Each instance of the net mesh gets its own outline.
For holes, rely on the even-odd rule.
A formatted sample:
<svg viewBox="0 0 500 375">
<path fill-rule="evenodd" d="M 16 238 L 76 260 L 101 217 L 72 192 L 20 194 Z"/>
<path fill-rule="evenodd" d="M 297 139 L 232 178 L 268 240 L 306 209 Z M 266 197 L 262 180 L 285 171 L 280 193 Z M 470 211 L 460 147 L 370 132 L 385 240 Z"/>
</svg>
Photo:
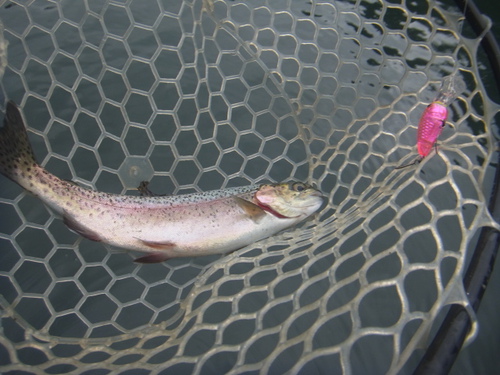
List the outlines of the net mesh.
<svg viewBox="0 0 500 375">
<path fill-rule="evenodd" d="M 467 305 L 460 281 L 466 255 L 478 227 L 495 225 L 487 213 L 483 191 L 487 186 L 495 140 L 489 125 L 500 108 L 488 98 L 479 76 L 476 55 L 479 40 L 464 38 L 459 31 L 459 13 L 447 4 L 423 2 L 254 0 L 242 1 L 96 1 L 11 1 L 1 3 L 0 18 L 4 25 L 3 61 L 9 57 L 3 80 L 6 96 L 21 105 L 38 161 L 55 175 L 101 191 L 132 194 L 142 180 L 151 180 L 151 189 L 160 193 L 176 194 L 292 179 L 314 182 L 328 198 L 328 204 L 315 218 L 295 228 L 228 255 L 174 260 L 150 266 L 132 263 L 133 255 L 78 237 L 36 199 L 1 175 L 0 268 L 1 315 L 0 362 L 4 370 L 29 370 L 29 364 L 46 373 L 99 372 L 164 373 L 336 373 L 403 372 L 413 367 L 440 311 L 451 302 Z M 443 77 L 455 72 L 464 78 L 468 89 L 450 107 L 449 127 L 444 128 L 438 149 L 415 168 L 393 169 L 415 155 L 416 126 L 425 106 L 433 100 Z"/>
</svg>

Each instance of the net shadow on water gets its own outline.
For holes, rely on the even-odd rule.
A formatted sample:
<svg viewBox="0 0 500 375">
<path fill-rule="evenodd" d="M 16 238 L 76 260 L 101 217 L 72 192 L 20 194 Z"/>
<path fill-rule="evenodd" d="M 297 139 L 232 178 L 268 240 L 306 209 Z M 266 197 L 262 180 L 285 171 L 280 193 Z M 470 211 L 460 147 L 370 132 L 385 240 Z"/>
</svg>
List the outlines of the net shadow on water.
<svg viewBox="0 0 500 375">
<path fill-rule="evenodd" d="M 144 372 L 207 373 L 308 373 L 325 371 L 348 374 L 412 372 L 418 362 L 435 322 L 450 303 L 469 306 L 460 284 L 466 254 L 479 228 L 496 226 L 488 213 L 483 186 L 494 170 L 495 136 L 489 126 L 500 108 L 487 96 L 477 71 L 478 39 L 464 38 L 459 32 L 460 13 L 448 3 L 401 6 L 382 2 L 220 1 L 149 1 L 145 7 L 142 0 L 125 3 L 105 2 L 14 2 L 1 5 L 0 14 L 8 46 L 8 62 L 3 79 L 6 96 L 21 105 L 38 160 L 54 174 L 103 191 L 132 194 L 142 180 L 151 180 L 152 191 L 177 194 L 293 179 L 313 182 L 327 197 L 328 205 L 309 222 L 229 255 L 173 260 L 158 265 L 137 265 L 130 254 L 78 237 L 40 203 L 2 177 L 0 208 L 3 219 L 0 223 L 2 328 L 0 364 L 7 371 L 26 370 L 27 365 L 36 365 L 41 371 L 62 373 L 106 369 L 118 374 L 126 368 Z M 432 101 L 443 77 L 456 72 L 466 80 L 467 89 L 450 108 L 452 129 L 445 128 L 437 150 L 412 169 L 394 170 L 396 166 L 415 157 L 416 125 L 425 106 Z"/>
</svg>

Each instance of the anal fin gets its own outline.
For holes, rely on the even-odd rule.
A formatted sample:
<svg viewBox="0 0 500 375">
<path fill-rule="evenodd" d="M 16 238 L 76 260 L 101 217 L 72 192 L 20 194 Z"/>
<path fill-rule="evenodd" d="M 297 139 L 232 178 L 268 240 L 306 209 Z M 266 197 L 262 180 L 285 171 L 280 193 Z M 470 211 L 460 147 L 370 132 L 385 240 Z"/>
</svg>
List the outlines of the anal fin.
<svg viewBox="0 0 500 375">
<path fill-rule="evenodd" d="M 80 223 L 66 213 L 64 213 L 63 216 L 63 221 L 66 226 L 75 232 L 83 237 L 84 237 L 93 241 L 101 242 L 102 240 L 101 236 L 97 233 L 85 227 Z"/>
<path fill-rule="evenodd" d="M 170 241 L 153 241 L 145 240 L 137 238 L 141 243 L 151 249 L 152 251 L 147 253 L 147 254 L 138 258 L 133 261 L 139 263 L 158 263 L 163 262 L 171 258 L 167 255 L 166 251 L 171 250 L 176 247 L 176 244 Z"/>
<path fill-rule="evenodd" d="M 265 217 L 266 213 L 262 208 L 255 204 L 239 197 L 233 197 L 236 202 L 251 219 L 256 223 L 258 223 Z"/>
<path fill-rule="evenodd" d="M 170 250 L 176 246 L 176 244 L 170 241 L 152 241 L 140 239 L 138 239 L 141 243 L 150 248 L 156 250 Z"/>
<path fill-rule="evenodd" d="M 134 262 L 139 263 L 147 264 L 154 263 L 158 263 L 163 262 L 169 259 L 170 259 L 166 254 L 160 253 L 148 253 L 148 254 L 135 259 Z"/>
</svg>

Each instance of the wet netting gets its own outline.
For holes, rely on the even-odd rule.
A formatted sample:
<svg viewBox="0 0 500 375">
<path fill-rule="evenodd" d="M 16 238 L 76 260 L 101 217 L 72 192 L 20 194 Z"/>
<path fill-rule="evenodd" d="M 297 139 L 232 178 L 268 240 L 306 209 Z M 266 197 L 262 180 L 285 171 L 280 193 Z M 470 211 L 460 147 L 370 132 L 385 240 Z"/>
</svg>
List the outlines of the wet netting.
<svg viewBox="0 0 500 375">
<path fill-rule="evenodd" d="M 60 218 L 16 185 L 0 175 L 0 297 L 1 311 L 0 364 L 3 373 L 176 374 L 322 374 L 412 373 L 450 303 L 471 310 L 462 286 L 462 274 L 481 227 L 496 227 L 487 210 L 487 198 L 495 170 L 496 130 L 490 127 L 500 109 L 487 95 L 477 58 L 479 40 L 462 21 L 463 15 L 452 3 L 420 1 L 334 1 L 276 0 L 214 1 L 205 0 L 40 1 L 2 1 L 0 18 L 4 26 L 1 47 L 4 96 L 20 105 L 38 161 L 55 175 L 97 190 L 134 195 L 140 182 L 149 179 L 151 189 L 159 193 L 179 194 L 293 179 L 315 184 L 327 198 L 327 204 L 311 221 L 225 256 L 176 259 L 153 265 L 136 265 L 133 254 L 84 239 L 67 229 Z M 457 73 L 466 83 L 466 89 L 450 106 L 450 115 L 436 149 L 418 165 L 397 170 L 393 169 L 416 157 L 416 129 L 423 110 L 434 98 L 444 77 Z"/>
</svg>

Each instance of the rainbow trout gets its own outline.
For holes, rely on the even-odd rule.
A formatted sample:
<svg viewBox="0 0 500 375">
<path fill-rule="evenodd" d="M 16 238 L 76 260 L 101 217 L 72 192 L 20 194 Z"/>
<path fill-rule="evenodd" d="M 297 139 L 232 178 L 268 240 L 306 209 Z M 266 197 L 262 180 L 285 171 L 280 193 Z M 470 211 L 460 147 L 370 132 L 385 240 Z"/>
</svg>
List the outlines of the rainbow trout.
<svg viewBox="0 0 500 375">
<path fill-rule="evenodd" d="M 62 217 L 66 226 L 86 238 L 123 248 L 148 253 L 134 261 L 144 263 L 161 262 L 174 257 L 185 257 L 230 252 L 275 234 L 298 223 L 314 213 L 323 205 L 323 199 L 320 192 L 303 183 L 289 183 L 243 187 L 177 196 L 126 196 L 93 191 L 61 179 L 50 173 L 36 162 L 21 115 L 16 105 L 11 101 L 7 104 L 4 125 L 0 130 L 0 172 L 39 198 Z"/>
</svg>

